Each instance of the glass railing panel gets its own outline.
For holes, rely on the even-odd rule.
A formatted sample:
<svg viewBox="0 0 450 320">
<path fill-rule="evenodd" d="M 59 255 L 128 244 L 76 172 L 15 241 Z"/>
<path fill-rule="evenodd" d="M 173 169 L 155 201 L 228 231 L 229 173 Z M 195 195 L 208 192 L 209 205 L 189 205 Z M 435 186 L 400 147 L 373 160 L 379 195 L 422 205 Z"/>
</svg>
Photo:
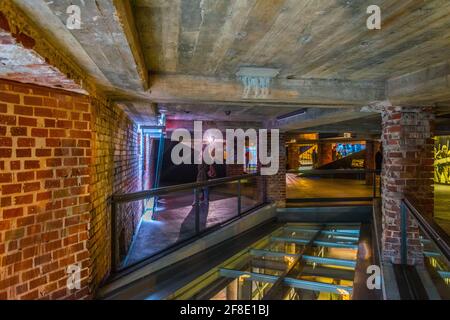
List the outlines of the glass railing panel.
<svg viewBox="0 0 450 320">
<path fill-rule="evenodd" d="M 195 209 L 193 205 L 195 197 L 194 192 L 190 190 L 186 190 L 148 199 L 119 204 L 117 212 L 118 219 L 117 224 L 119 232 L 117 236 L 121 260 L 120 267 L 124 267 L 132 265 L 148 258 L 163 251 L 177 243 L 195 236 L 196 232 Z M 134 221 L 134 234 L 124 238 L 120 233 L 120 229 L 128 230 L 120 226 L 133 214 L 136 218 Z M 144 208 L 133 212 L 127 209 L 131 204 L 135 204 L 134 208 L 140 206 Z"/>
<path fill-rule="evenodd" d="M 245 176 L 215 179 L 207 182 L 173 186 L 127 194 L 114 195 L 112 201 L 112 217 L 111 239 L 112 257 L 111 261 L 113 272 L 120 271 L 135 264 L 169 251 L 184 242 L 190 241 L 238 217 L 247 211 L 255 208 L 263 203 L 261 198 L 263 186 L 258 175 L 245 175 Z"/>
<path fill-rule="evenodd" d="M 425 268 L 438 293 L 442 299 L 450 299 L 450 264 L 447 258 L 443 254 L 434 241 L 427 236 L 424 232 L 421 232 L 420 237 L 422 247 L 424 255 L 424 260 Z"/>
<path fill-rule="evenodd" d="M 237 217 L 238 217 L 238 185 L 237 180 L 219 185 L 200 189 L 200 205 L 199 203 L 200 211 L 200 218 L 201 222 L 200 227 L 200 231 L 203 231 L 221 224 Z M 204 190 L 204 196 L 202 196 L 202 190 Z"/>
<path fill-rule="evenodd" d="M 402 204 L 402 220 L 402 230 L 407 229 L 404 223 L 410 219 L 409 223 L 412 229 L 418 228 L 419 234 L 417 240 L 417 233 L 408 232 L 406 235 L 402 231 L 402 257 L 404 261 L 408 261 L 410 250 L 409 245 L 418 243 L 420 249 L 423 254 L 423 261 L 415 261 L 417 270 L 421 276 L 422 283 L 427 288 L 430 299 L 439 299 L 450 300 L 450 269 L 448 237 L 445 233 L 445 231 L 435 224 L 431 217 L 421 214 L 422 210 L 420 205 L 413 206 L 409 201 L 405 200 Z M 415 238 L 410 238 L 412 233 Z"/>
<path fill-rule="evenodd" d="M 240 180 L 241 208 L 241 212 L 246 212 L 263 203 L 262 181 L 262 177 L 254 177 L 246 179 Z"/>
</svg>

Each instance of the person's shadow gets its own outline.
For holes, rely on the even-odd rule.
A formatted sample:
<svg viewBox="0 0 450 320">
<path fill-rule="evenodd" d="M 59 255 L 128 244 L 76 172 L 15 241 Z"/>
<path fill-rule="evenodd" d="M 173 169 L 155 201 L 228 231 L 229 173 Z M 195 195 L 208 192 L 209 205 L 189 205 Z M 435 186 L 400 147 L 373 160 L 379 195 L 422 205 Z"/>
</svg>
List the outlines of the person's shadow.
<svg viewBox="0 0 450 320">
<path fill-rule="evenodd" d="M 181 225 L 180 230 L 177 241 L 181 241 L 196 235 L 196 213 L 195 206 L 192 206 L 192 208 L 186 217 L 183 221 Z M 209 210 L 209 201 L 204 201 L 199 204 L 199 227 L 200 233 L 206 229 Z"/>
</svg>

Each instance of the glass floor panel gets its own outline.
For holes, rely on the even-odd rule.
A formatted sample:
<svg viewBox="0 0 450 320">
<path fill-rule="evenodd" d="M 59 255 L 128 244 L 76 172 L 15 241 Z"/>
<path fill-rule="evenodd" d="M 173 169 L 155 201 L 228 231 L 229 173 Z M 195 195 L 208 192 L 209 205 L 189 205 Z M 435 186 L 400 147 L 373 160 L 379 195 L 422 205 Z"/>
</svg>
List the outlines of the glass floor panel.
<svg viewBox="0 0 450 320">
<path fill-rule="evenodd" d="M 322 225 L 289 223 L 279 228 L 178 291 L 171 297 L 175 299 L 250 300 L 272 299 L 279 300 L 351 300 L 360 229 L 359 224 L 344 224 Z"/>
<path fill-rule="evenodd" d="M 426 268 L 431 278 L 432 281 L 439 292 L 440 296 L 446 299 L 450 299 L 450 263 L 442 253 L 435 243 L 429 239 L 423 232 L 420 236 L 421 245 L 423 250 L 424 256 L 424 260 Z"/>
</svg>

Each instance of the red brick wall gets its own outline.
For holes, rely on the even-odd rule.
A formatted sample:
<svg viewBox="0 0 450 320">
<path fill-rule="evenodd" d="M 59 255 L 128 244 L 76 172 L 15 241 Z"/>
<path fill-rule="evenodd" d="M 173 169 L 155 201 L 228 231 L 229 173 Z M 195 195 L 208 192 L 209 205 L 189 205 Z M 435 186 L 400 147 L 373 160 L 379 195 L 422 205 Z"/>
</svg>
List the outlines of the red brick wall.
<svg viewBox="0 0 450 320">
<path fill-rule="evenodd" d="M 245 173 L 244 169 L 245 169 L 244 165 L 240 164 L 227 164 L 226 167 L 226 173 L 227 177 L 237 176 L 244 175 Z"/>
<path fill-rule="evenodd" d="M 383 152 L 382 192 L 383 206 L 383 234 L 382 238 L 383 250 L 383 255 L 385 259 L 394 263 L 400 263 L 401 218 L 400 205 L 403 198 L 408 197 L 421 206 L 424 213 L 433 214 L 433 181 L 434 163 L 433 154 L 434 142 L 432 138 L 432 128 L 434 116 L 430 108 L 398 107 L 388 107 L 383 113 L 383 132 L 382 136 Z M 408 264 L 422 263 L 423 258 L 419 238 L 419 232 L 416 223 L 410 219 L 408 223 Z"/>
<path fill-rule="evenodd" d="M 140 171 L 140 164 L 141 158 L 139 145 L 138 127 L 117 107 L 105 105 L 97 101 L 93 101 L 93 112 L 92 116 L 93 130 L 93 162 L 91 192 L 92 202 L 90 240 L 89 246 L 93 261 L 92 268 L 92 286 L 94 290 L 109 274 L 111 258 L 111 223 L 110 219 L 111 209 L 110 197 L 115 193 L 128 193 L 142 190 L 142 183 Z M 123 247 L 127 250 L 131 242 L 134 231 L 141 213 L 140 202 L 135 202 L 123 206 L 118 214 L 116 233 L 118 238 L 123 231 L 123 243 L 116 242 L 116 248 Z"/>
<path fill-rule="evenodd" d="M 332 145 L 331 143 L 321 143 L 317 146 L 319 146 L 318 155 L 318 166 L 320 167 L 330 163 L 333 162 Z"/>
<path fill-rule="evenodd" d="M 0 80 L 0 299 L 38 299 L 89 298 L 100 282 L 108 275 L 110 266 L 110 196 L 114 193 L 141 191 L 139 142 L 137 126 L 118 108 L 78 94 Z M 129 246 L 133 232 L 140 214 L 140 208 L 138 203 L 129 206 L 119 220 L 118 230 L 124 229 L 125 249 Z M 82 263 L 82 289 L 70 293 L 66 288 L 68 266 L 75 263 Z"/>
<path fill-rule="evenodd" d="M 0 299 L 77 298 L 84 298 L 89 296 L 88 286 L 90 261 L 88 249 L 90 210 L 89 183 L 90 165 L 92 151 L 90 125 L 90 104 L 86 97 L 33 86 L 28 86 L 0 81 L 0 293 Z M 71 292 L 66 288 L 67 275 L 66 271 L 68 266 L 78 262 L 82 268 L 82 290 Z"/>
<path fill-rule="evenodd" d="M 365 165 L 365 169 L 368 170 L 374 170 L 376 166 L 375 165 L 375 155 L 378 150 L 375 146 L 375 142 L 373 141 L 366 141 L 366 150 Z M 367 185 L 373 185 L 374 174 L 366 174 L 365 180 Z"/>
<path fill-rule="evenodd" d="M 291 170 L 298 170 L 300 164 L 299 159 L 299 146 L 295 144 L 291 144 L 288 148 L 288 169 Z"/>
</svg>

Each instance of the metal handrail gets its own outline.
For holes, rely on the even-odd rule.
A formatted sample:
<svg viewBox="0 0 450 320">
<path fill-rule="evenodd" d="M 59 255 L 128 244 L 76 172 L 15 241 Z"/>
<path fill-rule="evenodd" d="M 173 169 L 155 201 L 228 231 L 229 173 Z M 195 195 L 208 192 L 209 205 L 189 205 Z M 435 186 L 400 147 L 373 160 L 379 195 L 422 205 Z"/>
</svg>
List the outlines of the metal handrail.
<svg viewBox="0 0 450 320">
<path fill-rule="evenodd" d="M 438 248 L 448 261 L 450 261 L 450 238 L 444 230 L 438 225 L 428 216 L 420 213 L 416 207 L 407 199 L 403 199 L 402 203 L 408 210 L 412 214 L 414 218 L 418 223 L 420 228 L 430 239 L 434 241 Z"/>
<path fill-rule="evenodd" d="M 291 169 L 293 170 L 288 170 L 287 173 L 300 173 L 304 174 L 304 173 L 320 175 L 324 175 L 343 174 L 341 173 L 348 174 L 361 174 L 368 173 L 377 174 L 381 173 L 381 170 L 369 169 L 329 169 L 331 170 L 325 169 L 313 169 L 303 170 Z"/>
<path fill-rule="evenodd" d="M 119 209 L 119 205 L 122 203 L 137 201 L 161 196 L 180 191 L 189 190 L 193 190 L 195 199 L 193 207 L 195 211 L 195 234 L 192 238 L 205 234 L 214 228 L 215 226 L 200 230 L 200 217 L 199 190 L 210 187 L 232 182 L 237 182 L 237 194 L 238 208 L 237 217 L 241 217 L 248 212 L 267 202 L 265 190 L 262 194 L 263 196 L 261 202 L 244 212 L 242 210 L 241 185 L 241 181 L 253 178 L 261 177 L 260 173 L 255 173 L 249 174 L 222 178 L 201 182 L 190 183 L 166 187 L 126 194 L 117 194 L 112 196 L 111 201 L 111 265 L 112 273 L 118 271 L 117 238 L 116 234 L 117 222 L 117 213 Z M 265 189 L 265 184 L 263 183 L 261 188 Z M 234 217 L 228 221 L 235 219 Z M 187 239 L 184 241 L 188 241 L 191 239 Z"/>
<path fill-rule="evenodd" d="M 191 189 L 195 189 L 207 187 L 214 186 L 229 182 L 233 182 L 260 176 L 260 173 L 252 173 L 254 174 L 249 174 L 237 176 L 215 179 L 204 182 L 197 182 L 177 185 L 173 186 L 165 187 L 137 192 L 124 194 L 116 194 L 112 196 L 112 202 L 117 203 L 121 203 L 142 200 L 157 196 L 166 195 L 170 193 Z"/>
</svg>

